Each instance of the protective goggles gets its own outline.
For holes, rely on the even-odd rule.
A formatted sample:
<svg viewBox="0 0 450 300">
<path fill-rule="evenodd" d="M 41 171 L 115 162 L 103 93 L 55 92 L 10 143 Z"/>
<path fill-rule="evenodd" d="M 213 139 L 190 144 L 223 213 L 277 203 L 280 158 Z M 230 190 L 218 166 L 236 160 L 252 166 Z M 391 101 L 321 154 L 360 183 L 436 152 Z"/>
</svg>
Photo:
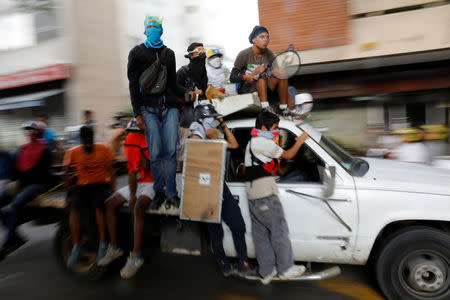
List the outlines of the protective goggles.
<svg viewBox="0 0 450 300">
<path fill-rule="evenodd" d="M 205 52 L 205 51 L 204 47 L 200 46 L 197 47 L 193 50 L 188 52 L 188 55 L 194 54 L 198 53 L 196 54 L 204 54 Z"/>
</svg>

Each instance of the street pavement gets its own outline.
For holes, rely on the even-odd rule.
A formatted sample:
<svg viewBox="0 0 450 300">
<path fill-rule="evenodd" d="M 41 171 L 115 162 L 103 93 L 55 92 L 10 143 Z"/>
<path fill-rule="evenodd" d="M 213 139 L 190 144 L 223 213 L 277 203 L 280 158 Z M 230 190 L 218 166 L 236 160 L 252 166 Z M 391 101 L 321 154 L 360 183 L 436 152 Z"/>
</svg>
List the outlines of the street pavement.
<svg viewBox="0 0 450 300">
<path fill-rule="evenodd" d="M 119 271 L 125 261 L 125 257 L 111 265 L 105 277 L 99 281 L 93 282 L 76 278 L 66 271 L 58 264 L 53 251 L 53 238 L 56 231 L 56 225 L 34 226 L 30 223 L 21 226 L 20 231 L 29 239 L 28 243 L 0 263 L 0 299 L 11 300 L 40 300 L 61 299 L 65 300 L 80 299 L 170 299 L 187 300 L 191 299 L 236 300 L 332 299 L 336 300 L 353 299 L 364 299 L 373 300 L 384 299 L 370 279 L 364 267 L 341 265 L 343 275 L 329 280 L 317 282 L 273 282 L 268 286 L 235 278 L 224 278 L 219 272 L 212 257 L 205 256 L 201 257 L 167 254 L 161 253 L 155 248 L 146 254 L 146 263 L 133 279 L 125 280 L 120 278 Z M 0 232 L 0 237 L 3 241 L 4 232 Z M 313 269 L 322 266 L 313 265 Z"/>
</svg>

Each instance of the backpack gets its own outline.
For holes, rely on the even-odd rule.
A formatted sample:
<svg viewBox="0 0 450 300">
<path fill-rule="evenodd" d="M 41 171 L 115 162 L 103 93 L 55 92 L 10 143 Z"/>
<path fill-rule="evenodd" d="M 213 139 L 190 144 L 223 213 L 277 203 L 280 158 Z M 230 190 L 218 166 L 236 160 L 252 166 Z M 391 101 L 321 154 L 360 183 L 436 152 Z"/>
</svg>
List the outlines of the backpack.
<svg viewBox="0 0 450 300">
<path fill-rule="evenodd" d="M 157 59 L 143 72 L 139 78 L 139 83 L 141 88 L 148 94 L 160 94 L 165 90 L 167 82 L 167 69 L 166 65 L 161 62 L 165 60 L 167 49 L 165 46 L 161 52 L 161 57 L 158 57 L 158 53 L 156 52 Z"/>
</svg>

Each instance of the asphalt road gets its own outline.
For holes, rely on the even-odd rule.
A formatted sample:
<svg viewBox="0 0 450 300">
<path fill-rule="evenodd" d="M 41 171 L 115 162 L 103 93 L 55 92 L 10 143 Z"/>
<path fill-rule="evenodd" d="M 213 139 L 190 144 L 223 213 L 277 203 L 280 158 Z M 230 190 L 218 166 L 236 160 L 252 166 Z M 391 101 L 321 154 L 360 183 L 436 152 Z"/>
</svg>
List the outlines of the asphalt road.
<svg viewBox="0 0 450 300">
<path fill-rule="evenodd" d="M 224 278 L 218 271 L 212 258 L 166 254 L 154 250 L 146 254 L 146 263 L 133 279 L 127 280 L 120 279 L 119 269 L 124 263 L 124 258 L 111 265 L 105 278 L 96 282 L 90 282 L 73 277 L 58 264 L 53 252 L 53 238 L 57 225 L 36 226 L 25 224 L 19 229 L 29 239 L 28 243 L 0 263 L 0 299 L 39 300 L 62 299 L 66 300 L 79 299 L 170 299 L 188 300 L 192 299 L 233 300 L 331 299 L 335 300 L 354 299 L 384 299 L 369 278 L 364 268 L 356 266 L 341 266 L 344 274 L 335 278 L 318 282 L 272 282 L 268 287 L 256 282 L 250 282 L 234 278 Z M 3 241 L 4 232 L 0 232 L 0 237 Z"/>
</svg>

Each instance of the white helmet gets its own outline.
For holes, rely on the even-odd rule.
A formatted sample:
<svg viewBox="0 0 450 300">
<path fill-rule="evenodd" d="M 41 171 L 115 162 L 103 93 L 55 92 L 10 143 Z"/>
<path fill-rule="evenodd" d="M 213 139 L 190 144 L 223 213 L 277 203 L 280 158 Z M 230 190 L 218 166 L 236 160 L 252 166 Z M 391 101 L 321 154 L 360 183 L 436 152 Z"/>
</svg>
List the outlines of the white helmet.
<svg viewBox="0 0 450 300">
<path fill-rule="evenodd" d="M 42 131 L 46 129 L 46 124 L 40 121 L 28 121 L 24 123 L 23 123 L 21 127 L 25 130 L 38 130 Z"/>
<path fill-rule="evenodd" d="M 313 102 L 313 98 L 311 94 L 307 93 L 300 93 L 295 96 L 295 105 L 301 105 L 308 102 Z"/>
</svg>

